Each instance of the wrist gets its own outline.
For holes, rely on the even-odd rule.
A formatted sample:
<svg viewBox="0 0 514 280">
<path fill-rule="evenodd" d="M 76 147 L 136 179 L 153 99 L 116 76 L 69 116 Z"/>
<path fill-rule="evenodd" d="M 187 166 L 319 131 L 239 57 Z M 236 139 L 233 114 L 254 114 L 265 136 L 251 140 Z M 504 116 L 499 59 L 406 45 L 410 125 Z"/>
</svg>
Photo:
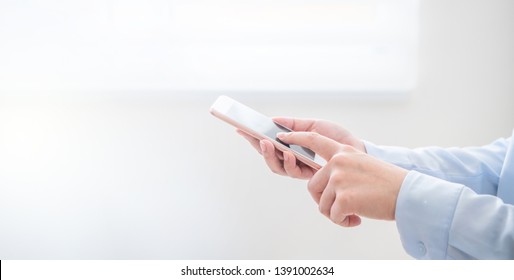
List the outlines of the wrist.
<svg viewBox="0 0 514 280">
<path fill-rule="evenodd" d="M 392 196 L 390 210 L 391 208 L 390 214 L 391 220 L 395 220 L 396 218 L 396 208 L 399 194 L 404 181 L 408 173 L 408 171 L 402 168 L 401 168 L 394 166 L 398 169 L 395 173 L 394 180 L 393 178 L 391 190 L 392 190 Z"/>
</svg>

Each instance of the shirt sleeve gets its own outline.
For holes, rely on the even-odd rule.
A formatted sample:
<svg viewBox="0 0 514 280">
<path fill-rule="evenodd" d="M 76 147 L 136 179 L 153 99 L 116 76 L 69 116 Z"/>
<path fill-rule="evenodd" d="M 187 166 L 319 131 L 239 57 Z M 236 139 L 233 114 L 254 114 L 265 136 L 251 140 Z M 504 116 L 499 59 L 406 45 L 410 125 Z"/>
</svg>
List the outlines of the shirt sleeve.
<svg viewBox="0 0 514 280">
<path fill-rule="evenodd" d="M 514 206 L 503 203 L 501 199 L 490 195 L 479 195 L 463 185 L 446 181 L 415 171 L 410 171 L 403 182 L 397 201 L 396 214 L 396 220 L 402 243 L 406 251 L 412 256 L 419 259 L 514 259 Z"/>
<path fill-rule="evenodd" d="M 373 156 L 406 169 L 416 171 L 451 182 L 462 184 L 474 190 L 476 193 L 496 195 L 498 186 L 499 178 L 507 151 L 511 139 L 505 139 L 501 138 L 488 145 L 480 147 L 454 148 L 448 148 L 432 147 L 412 149 L 389 146 L 378 146 L 366 141 L 365 142 L 367 153 Z"/>
</svg>

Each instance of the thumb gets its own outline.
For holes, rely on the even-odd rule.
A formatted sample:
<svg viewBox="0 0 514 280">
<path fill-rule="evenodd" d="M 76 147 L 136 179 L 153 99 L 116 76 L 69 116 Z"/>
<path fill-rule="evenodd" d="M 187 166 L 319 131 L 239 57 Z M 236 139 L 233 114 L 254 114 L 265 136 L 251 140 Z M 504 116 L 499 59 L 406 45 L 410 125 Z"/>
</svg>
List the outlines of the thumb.
<svg viewBox="0 0 514 280">
<path fill-rule="evenodd" d="M 294 131 L 311 131 L 315 125 L 317 121 L 318 120 L 312 119 L 291 118 L 289 117 L 272 117 L 273 121 L 277 123 Z"/>
</svg>

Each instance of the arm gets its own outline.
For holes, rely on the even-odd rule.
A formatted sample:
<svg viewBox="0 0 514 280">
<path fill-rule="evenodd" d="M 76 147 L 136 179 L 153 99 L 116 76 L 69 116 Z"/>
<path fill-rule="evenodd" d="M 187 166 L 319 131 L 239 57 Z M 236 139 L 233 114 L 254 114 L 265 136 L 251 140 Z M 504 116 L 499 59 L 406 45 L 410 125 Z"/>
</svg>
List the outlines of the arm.
<svg viewBox="0 0 514 280">
<path fill-rule="evenodd" d="M 396 219 L 402 242 L 407 252 L 417 258 L 459 259 L 464 258 L 514 258 L 514 206 L 504 203 L 499 198 L 488 195 L 480 195 L 462 184 L 453 183 L 414 171 L 408 172 L 401 167 L 412 170 L 417 170 L 456 182 L 464 183 L 483 193 L 496 193 L 499 175 L 510 140 L 501 139 L 487 146 L 476 148 L 452 149 L 430 148 L 412 150 L 392 147 L 378 147 L 366 142 L 367 153 L 348 132 L 342 129 L 345 139 L 341 140 L 320 130 L 318 133 L 299 132 L 278 136 L 284 142 L 308 147 L 325 158 L 328 164 L 316 173 L 312 172 L 303 178 L 309 179 L 308 189 L 319 207 L 320 212 L 335 223 L 344 226 L 357 226 L 360 222 L 360 216 L 378 219 L 392 220 Z M 271 149 L 262 153 L 270 168 L 279 174 L 291 176 L 298 167 L 293 159 L 284 159 L 283 164 Z M 259 142 L 249 138 L 259 152 Z M 328 127 L 325 122 L 317 121 L 319 127 Z M 307 127 L 299 131 L 313 131 L 312 126 Z"/>
<path fill-rule="evenodd" d="M 496 195 L 499 177 L 510 140 L 510 139 L 500 139 L 488 145 L 481 147 L 457 148 L 442 148 L 434 147 L 411 149 L 396 147 L 377 146 L 369 142 L 365 142 L 367 152 L 371 155 L 388 162 L 409 170 L 413 170 L 448 181 L 465 185 L 471 188 L 476 192 L 482 194 L 489 194 Z"/>
<path fill-rule="evenodd" d="M 414 171 L 409 172 L 395 165 L 384 162 L 346 145 L 342 145 L 328 138 L 315 133 L 303 132 L 295 132 L 277 136 L 284 142 L 308 147 L 326 159 L 328 163 L 309 180 L 308 188 L 323 214 L 341 226 L 357 226 L 360 222 L 360 216 L 376 219 L 396 220 L 404 248 L 408 253 L 417 258 L 434 259 L 460 259 L 464 258 L 499 259 L 514 258 L 514 206 L 505 203 L 499 198 L 489 195 L 478 195 L 469 188 L 461 184 L 453 183 Z"/>
<path fill-rule="evenodd" d="M 397 200 L 395 216 L 403 245 L 406 251 L 415 258 L 424 259 L 514 259 L 514 206 L 503 203 L 501 199 L 488 195 L 479 195 L 463 185 L 444 181 L 412 170 L 406 177 L 401 187 Z"/>
</svg>

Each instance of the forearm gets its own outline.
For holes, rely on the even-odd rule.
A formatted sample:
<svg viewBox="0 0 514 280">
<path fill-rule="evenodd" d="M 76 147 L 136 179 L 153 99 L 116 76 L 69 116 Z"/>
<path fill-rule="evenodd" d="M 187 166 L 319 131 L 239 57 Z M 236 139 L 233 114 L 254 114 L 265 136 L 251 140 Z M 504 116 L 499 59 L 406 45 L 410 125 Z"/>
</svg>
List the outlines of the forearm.
<svg viewBox="0 0 514 280">
<path fill-rule="evenodd" d="M 422 259 L 514 259 L 514 206 L 504 203 L 496 197 L 488 195 L 479 195 L 463 185 L 448 182 L 413 171 L 411 171 L 404 180 L 398 197 L 395 217 L 404 248 L 413 257 Z"/>
<path fill-rule="evenodd" d="M 510 140 L 500 139 L 491 144 L 481 147 L 457 148 L 444 148 L 434 147 L 411 149 L 399 147 L 383 146 L 378 146 L 365 141 L 367 152 L 371 155 L 388 162 L 409 170 L 413 170 L 448 181 L 465 185 L 471 188 L 478 193 L 496 194 L 498 183 L 498 179 L 500 174 L 507 149 Z"/>
</svg>

